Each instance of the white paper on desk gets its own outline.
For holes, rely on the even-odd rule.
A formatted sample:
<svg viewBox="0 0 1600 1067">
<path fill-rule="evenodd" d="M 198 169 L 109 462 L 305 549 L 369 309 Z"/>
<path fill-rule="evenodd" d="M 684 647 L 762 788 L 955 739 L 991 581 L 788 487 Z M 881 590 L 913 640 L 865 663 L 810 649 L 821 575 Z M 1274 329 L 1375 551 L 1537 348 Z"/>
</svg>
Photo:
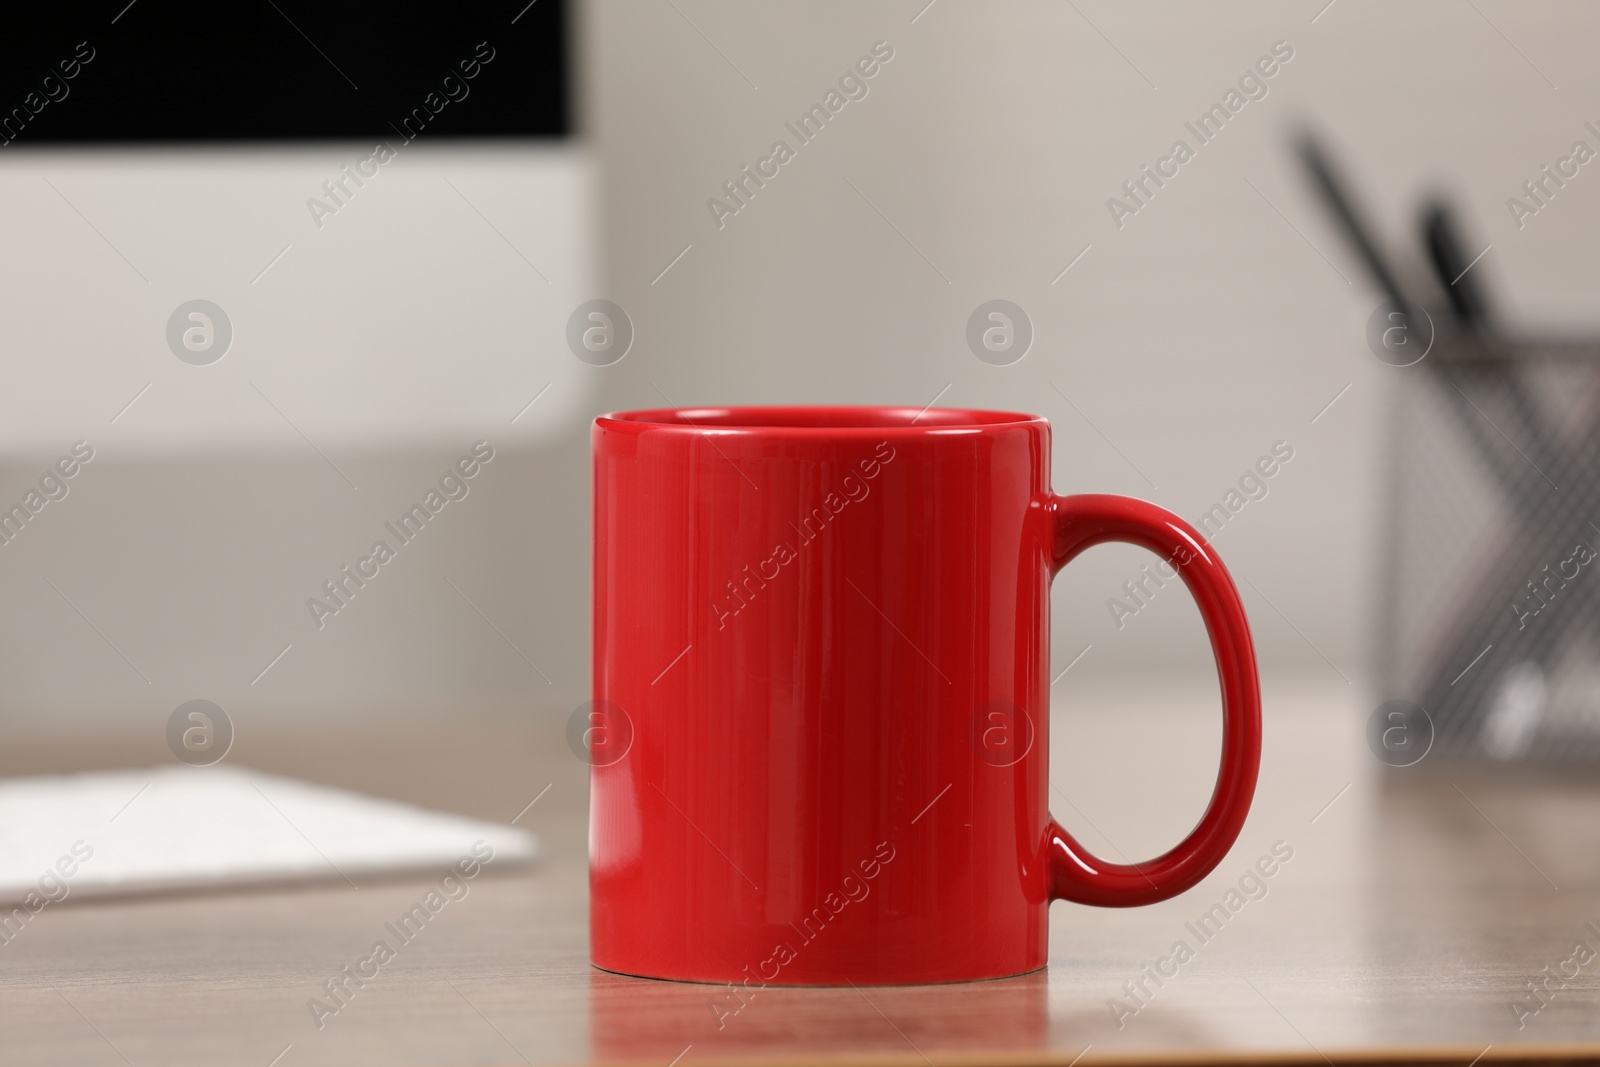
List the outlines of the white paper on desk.
<svg viewBox="0 0 1600 1067">
<path fill-rule="evenodd" d="M 442 876 L 462 858 L 490 870 L 527 863 L 538 855 L 537 838 L 519 827 L 475 820 L 247 769 L 181 767 L 0 779 L 0 900 L 11 905 L 34 892 L 47 899 L 178 888 L 199 888 L 304 879 L 347 881 L 359 886 L 376 873 L 435 871 Z"/>
</svg>

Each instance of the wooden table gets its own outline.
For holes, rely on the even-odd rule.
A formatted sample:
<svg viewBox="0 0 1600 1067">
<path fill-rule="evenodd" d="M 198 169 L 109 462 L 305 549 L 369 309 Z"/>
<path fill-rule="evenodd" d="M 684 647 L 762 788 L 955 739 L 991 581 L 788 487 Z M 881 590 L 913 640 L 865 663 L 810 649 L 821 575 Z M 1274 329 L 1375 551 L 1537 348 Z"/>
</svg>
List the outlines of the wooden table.
<svg viewBox="0 0 1600 1067">
<path fill-rule="evenodd" d="M 365 956 L 387 922 L 422 897 L 426 878 L 96 902 L 51 906 L 0 952 L 0 1064 L 278 1064 L 422 1064 L 623 1061 L 662 1066 L 712 1061 L 896 1063 L 1431 1062 L 1600 1062 L 1600 956 L 1520 1023 L 1514 1004 L 1535 1005 L 1523 983 L 1559 968 L 1580 941 L 1600 953 L 1600 788 L 1591 776 L 1522 773 L 1506 777 L 1431 765 L 1391 773 L 1369 754 L 1361 737 L 1370 701 L 1345 686 L 1269 679 L 1263 777 L 1255 809 L 1234 852 L 1206 882 L 1175 902 L 1121 912 L 1055 905 L 1048 971 L 1010 980 L 939 987 L 762 991 L 718 1028 L 717 987 L 627 979 L 590 970 L 586 960 L 585 768 L 564 746 L 564 714 L 502 711 L 292 729 L 243 722 L 230 760 L 506 822 L 549 783 L 551 789 L 521 817 L 549 846 L 538 866 L 482 877 L 319 1030 L 306 1004 L 343 967 Z M 1052 754 L 1057 816 L 1093 847 L 1138 857 L 1176 840 L 1202 808 L 1220 735 L 1212 682 L 1107 687 L 1058 685 Z M 3 774 L 166 762 L 159 735 L 67 743 L 12 740 L 0 759 Z M 1207 940 L 1192 925 L 1280 841 L 1294 854 Z M 1158 966 L 1180 939 L 1194 954 L 1158 987 L 1143 968 Z M 1123 985 L 1142 981 L 1148 995 L 1133 999 Z"/>
</svg>

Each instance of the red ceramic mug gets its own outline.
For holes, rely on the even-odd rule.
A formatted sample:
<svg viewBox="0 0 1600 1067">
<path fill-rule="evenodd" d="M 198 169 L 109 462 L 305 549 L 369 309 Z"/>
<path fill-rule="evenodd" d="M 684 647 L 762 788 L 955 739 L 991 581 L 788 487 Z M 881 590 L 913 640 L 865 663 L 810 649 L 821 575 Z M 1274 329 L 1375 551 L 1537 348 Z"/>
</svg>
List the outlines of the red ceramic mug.
<svg viewBox="0 0 1600 1067">
<path fill-rule="evenodd" d="M 1215 867 L 1233 844 L 1247 814 L 1259 766 L 1259 696 L 1253 646 L 1235 584 L 1199 533 L 1174 514 L 1131 497 L 1051 493 L 1049 424 L 1040 416 L 970 410 L 826 407 L 764 407 L 637 411 L 599 417 L 594 424 L 593 691 L 588 737 L 591 768 L 591 954 L 595 966 L 635 976 L 756 985 L 949 982 L 1015 975 L 1045 966 L 1048 904 L 1056 898 L 1109 907 L 1148 904 L 1185 891 Z M 1190 835 L 1161 857 L 1131 865 L 1108 863 L 1081 846 L 1048 815 L 1049 582 L 1086 547 L 1108 541 L 1133 542 L 1170 561 L 1197 600 L 1219 668 L 1224 719 L 1220 774 L 1208 807 Z"/>
</svg>

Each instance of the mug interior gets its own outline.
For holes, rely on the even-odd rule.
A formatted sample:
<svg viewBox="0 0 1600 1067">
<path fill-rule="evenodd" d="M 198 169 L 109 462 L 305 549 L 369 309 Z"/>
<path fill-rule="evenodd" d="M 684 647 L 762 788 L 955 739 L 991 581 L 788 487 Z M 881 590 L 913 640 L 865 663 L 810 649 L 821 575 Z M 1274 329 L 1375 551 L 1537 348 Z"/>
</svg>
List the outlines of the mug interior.
<svg viewBox="0 0 1600 1067">
<path fill-rule="evenodd" d="M 711 429 L 746 430 L 773 429 L 804 430 L 873 429 L 878 430 L 923 431 L 954 428 L 975 429 L 1044 421 L 1040 416 L 1022 413 L 972 409 L 854 406 L 755 406 L 635 410 L 602 415 L 599 421 L 623 422 L 645 426 L 672 427 L 701 430 Z"/>
</svg>

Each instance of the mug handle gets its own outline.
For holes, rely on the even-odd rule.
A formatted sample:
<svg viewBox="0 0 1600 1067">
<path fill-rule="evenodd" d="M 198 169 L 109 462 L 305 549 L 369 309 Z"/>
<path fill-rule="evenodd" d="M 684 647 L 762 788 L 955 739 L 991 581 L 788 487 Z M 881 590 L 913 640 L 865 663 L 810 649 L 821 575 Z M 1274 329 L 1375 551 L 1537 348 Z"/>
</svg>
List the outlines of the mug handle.
<svg viewBox="0 0 1600 1067">
<path fill-rule="evenodd" d="M 1218 671 L 1222 698 L 1223 732 L 1219 775 L 1211 799 L 1200 821 L 1184 839 L 1166 853 L 1140 864 L 1114 864 L 1092 855 L 1052 818 L 1048 838 L 1051 898 L 1105 907 L 1141 906 L 1168 899 L 1194 886 L 1223 860 L 1241 830 L 1254 793 L 1260 761 L 1260 702 L 1255 654 L 1244 609 L 1230 575 L 1200 534 L 1181 518 L 1147 501 L 1112 495 L 1050 496 L 1043 501 L 1051 522 L 1050 564 L 1052 577 L 1081 552 L 1094 545 L 1111 541 L 1135 544 L 1159 555 L 1181 576 L 1195 600 L 1206 625 Z"/>
</svg>

